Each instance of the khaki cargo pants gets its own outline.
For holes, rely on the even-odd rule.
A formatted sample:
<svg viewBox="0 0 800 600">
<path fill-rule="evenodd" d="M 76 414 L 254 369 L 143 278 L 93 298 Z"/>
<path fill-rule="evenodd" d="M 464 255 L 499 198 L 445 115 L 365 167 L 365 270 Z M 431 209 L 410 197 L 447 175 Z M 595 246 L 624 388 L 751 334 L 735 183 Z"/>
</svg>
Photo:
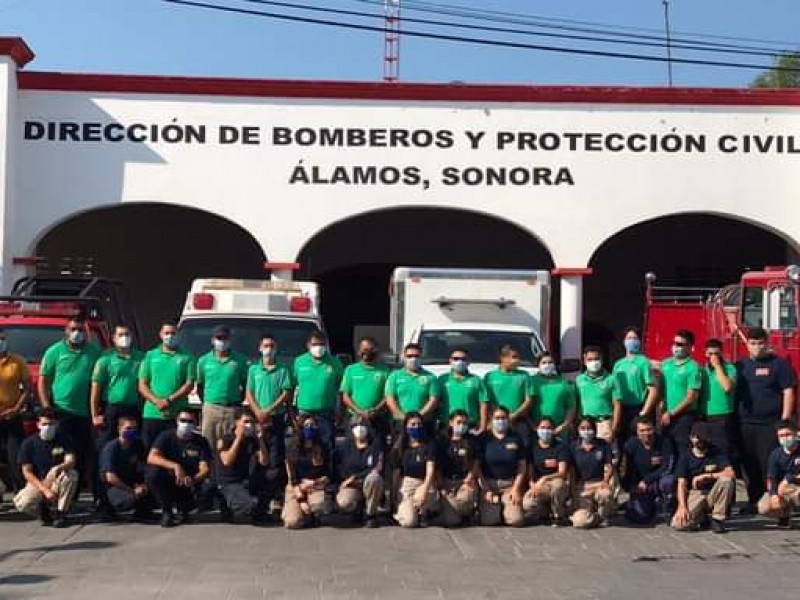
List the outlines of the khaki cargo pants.
<svg viewBox="0 0 800 600">
<path fill-rule="evenodd" d="M 223 406 L 204 402 L 202 406 L 201 431 L 202 435 L 208 442 L 213 452 L 216 453 L 218 449 L 217 443 L 225 434 L 234 430 L 238 416 L 241 408 L 233 406 Z"/>
<path fill-rule="evenodd" d="M 351 487 L 340 487 L 336 497 L 337 510 L 345 514 L 355 513 L 363 504 L 365 508 L 365 513 L 368 518 L 377 515 L 378 507 L 384 492 L 384 483 L 382 477 L 375 473 L 370 473 L 364 480 L 362 484 Z"/>
<path fill-rule="evenodd" d="M 435 512 L 439 507 L 438 491 L 435 485 L 432 485 L 424 499 L 420 502 L 415 496 L 415 492 L 423 485 L 424 480 L 408 477 L 403 477 L 400 484 L 399 499 L 398 507 L 394 518 L 401 527 L 410 528 L 417 527 L 419 524 L 420 516 L 429 514 Z"/>
<path fill-rule="evenodd" d="M 533 489 L 529 489 L 526 493 L 523 499 L 523 511 L 525 516 L 540 519 L 544 519 L 551 516 L 557 519 L 562 518 L 566 516 L 566 503 L 569 496 L 569 487 L 566 481 L 559 477 L 548 480 L 538 487 L 535 494 Z"/>
<path fill-rule="evenodd" d="M 576 508 L 570 518 L 574 528 L 587 529 L 598 526 L 612 517 L 615 511 L 614 486 L 603 488 L 600 482 L 583 482 L 574 484 L 572 491 L 573 506 Z"/>
<path fill-rule="evenodd" d="M 487 480 L 488 489 L 481 491 L 480 505 L 479 509 L 481 526 L 495 526 L 503 523 L 513 527 L 520 527 L 524 525 L 524 517 L 522 504 L 515 505 L 510 502 L 510 495 L 513 485 L 513 481 Z M 497 501 L 488 501 L 485 494 L 490 491 L 494 492 L 498 496 Z"/>
<path fill-rule="evenodd" d="M 48 473 L 42 482 L 56 494 L 55 508 L 63 514 L 68 514 L 78 490 L 79 475 L 76 470 L 59 471 L 57 467 L 53 467 Z M 18 511 L 34 516 L 38 516 L 40 503 L 43 497 L 40 491 L 29 483 L 13 498 L 13 503 Z"/>
<path fill-rule="evenodd" d="M 305 500 L 301 503 L 295 496 L 292 485 L 287 485 L 285 492 L 285 498 L 281 516 L 285 527 L 289 529 L 300 529 L 306 526 L 310 517 L 319 517 L 324 514 L 325 506 L 325 491 L 322 489 L 315 489 L 307 494 Z"/>
<path fill-rule="evenodd" d="M 707 495 L 698 490 L 690 490 L 687 507 L 689 515 L 688 523 L 681 527 L 673 516 L 671 525 L 674 528 L 682 531 L 697 528 L 710 512 L 713 519 L 723 521 L 727 518 L 727 512 L 735 497 L 735 480 L 728 478 L 719 478 Z"/>
<path fill-rule="evenodd" d="M 773 499 L 769 493 L 766 493 L 760 500 L 758 504 L 758 513 L 763 516 L 774 519 L 790 518 L 793 510 L 800 510 L 800 487 L 791 484 L 785 486 L 782 492 Z"/>
<path fill-rule="evenodd" d="M 445 484 L 440 493 L 441 498 L 440 503 L 440 518 L 442 526 L 447 527 L 454 527 L 460 525 L 463 519 L 473 517 L 477 503 L 477 487 L 466 485 L 459 481 L 453 481 Z"/>
</svg>

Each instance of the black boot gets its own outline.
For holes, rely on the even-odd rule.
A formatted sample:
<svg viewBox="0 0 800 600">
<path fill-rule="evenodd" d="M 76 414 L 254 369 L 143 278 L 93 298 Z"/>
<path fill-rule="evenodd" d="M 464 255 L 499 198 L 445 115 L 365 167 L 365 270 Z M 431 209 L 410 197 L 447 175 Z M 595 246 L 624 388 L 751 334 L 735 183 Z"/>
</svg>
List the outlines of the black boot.
<svg viewBox="0 0 800 600">
<path fill-rule="evenodd" d="M 42 526 L 51 526 L 53 523 L 53 518 L 50 509 L 49 505 L 46 501 L 41 501 L 39 505 L 39 516 Z"/>
</svg>

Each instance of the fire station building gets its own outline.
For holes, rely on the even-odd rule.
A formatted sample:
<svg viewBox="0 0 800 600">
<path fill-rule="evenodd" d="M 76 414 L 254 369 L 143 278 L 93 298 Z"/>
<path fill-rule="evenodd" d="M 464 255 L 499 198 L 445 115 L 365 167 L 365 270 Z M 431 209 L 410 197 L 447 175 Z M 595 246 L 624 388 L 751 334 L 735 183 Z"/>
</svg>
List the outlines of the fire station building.
<svg viewBox="0 0 800 600">
<path fill-rule="evenodd" d="M 800 227 L 800 91 L 402 84 L 186 78 L 41 72 L 30 69 L 34 54 L 21 38 L 0 40 L 0 275 L 4 289 L 35 267 L 55 269 L 66 257 L 91 259 L 95 272 L 125 280 L 148 327 L 164 316 L 176 316 L 191 278 L 205 276 L 264 277 L 264 264 L 321 282 L 323 313 L 335 346 L 346 352 L 358 327 L 388 324 L 387 278 L 395 265 L 549 269 L 558 275 L 555 294 L 565 354 L 573 354 L 582 341 L 605 343 L 624 326 L 640 322 L 645 271 L 654 271 L 663 284 L 714 286 L 736 281 L 744 269 L 796 261 Z"/>
</svg>

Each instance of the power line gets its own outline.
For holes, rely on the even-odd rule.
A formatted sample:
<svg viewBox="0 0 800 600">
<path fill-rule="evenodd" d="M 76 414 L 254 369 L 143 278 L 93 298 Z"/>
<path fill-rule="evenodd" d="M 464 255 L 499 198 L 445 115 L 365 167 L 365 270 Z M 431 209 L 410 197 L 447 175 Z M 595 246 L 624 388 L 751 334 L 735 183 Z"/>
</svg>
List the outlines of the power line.
<svg viewBox="0 0 800 600">
<path fill-rule="evenodd" d="M 625 59 L 663 63 L 667 61 L 666 57 L 599 50 L 553 46 L 444 34 L 408 30 L 404 30 L 403 36 L 488 46 L 518 49 L 535 50 L 584 56 Z M 230 13 L 302 23 L 322 25 L 360 31 L 385 32 L 385 28 L 376 26 L 294 15 L 211 4 L 194 0 L 162 0 L 167 3 Z M 800 69 L 779 66 L 683 58 L 672 58 L 673 63 L 690 65 L 720 67 L 763 71 L 771 69 L 781 71 L 800 72 Z"/>
</svg>

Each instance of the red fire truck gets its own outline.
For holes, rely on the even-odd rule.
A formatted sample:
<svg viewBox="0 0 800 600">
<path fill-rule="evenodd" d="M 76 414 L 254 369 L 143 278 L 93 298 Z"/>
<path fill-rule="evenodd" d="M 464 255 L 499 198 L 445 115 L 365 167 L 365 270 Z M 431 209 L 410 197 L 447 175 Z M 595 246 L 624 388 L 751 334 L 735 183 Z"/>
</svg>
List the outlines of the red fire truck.
<svg viewBox="0 0 800 600">
<path fill-rule="evenodd" d="M 696 335 L 694 358 L 703 361 L 703 347 L 706 339 L 717 338 L 723 341 L 725 354 L 732 361 L 747 355 L 746 336 L 750 328 L 761 327 L 769 333 L 769 345 L 777 354 L 787 359 L 797 369 L 800 364 L 800 330 L 798 326 L 798 287 L 800 283 L 800 266 L 769 266 L 760 271 L 746 271 L 739 282 L 718 289 L 657 286 L 655 273 L 646 274 L 646 301 L 644 319 L 644 349 L 648 356 L 656 360 L 669 356 L 675 332 L 680 329 L 688 329 Z"/>
</svg>

